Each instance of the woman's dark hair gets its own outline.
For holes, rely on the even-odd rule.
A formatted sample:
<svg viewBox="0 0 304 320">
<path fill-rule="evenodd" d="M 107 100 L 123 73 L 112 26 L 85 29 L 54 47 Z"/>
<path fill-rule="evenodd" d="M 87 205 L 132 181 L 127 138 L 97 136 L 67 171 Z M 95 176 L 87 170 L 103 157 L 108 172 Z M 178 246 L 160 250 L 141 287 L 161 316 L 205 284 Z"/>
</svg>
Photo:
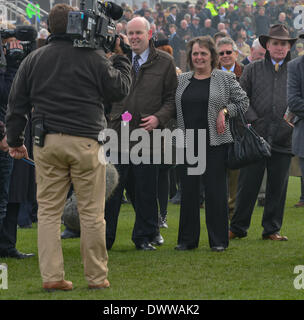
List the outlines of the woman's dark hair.
<svg viewBox="0 0 304 320">
<path fill-rule="evenodd" d="M 208 49 L 210 51 L 211 55 L 211 66 L 212 70 L 218 67 L 218 55 L 215 44 L 214 40 L 209 36 L 199 36 L 201 37 L 196 37 L 191 39 L 187 44 L 187 55 L 186 53 L 187 58 L 187 62 L 191 70 L 193 70 L 194 69 L 191 56 L 192 56 L 192 49 L 194 44 L 197 43 L 200 47 L 204 47 Z"/>
<path fill-rule="evenodd" d="M 68 22 L 68 14 L 70 11 L 74 11 L 74 9 L 72 6 L 62 3 L 60 4 L 56 4 L 51 10 L 48 17 L 48 25 L 49 31 L 53 34 L 61 34 L 66 33 L 67 26 Z"/>
</svg>

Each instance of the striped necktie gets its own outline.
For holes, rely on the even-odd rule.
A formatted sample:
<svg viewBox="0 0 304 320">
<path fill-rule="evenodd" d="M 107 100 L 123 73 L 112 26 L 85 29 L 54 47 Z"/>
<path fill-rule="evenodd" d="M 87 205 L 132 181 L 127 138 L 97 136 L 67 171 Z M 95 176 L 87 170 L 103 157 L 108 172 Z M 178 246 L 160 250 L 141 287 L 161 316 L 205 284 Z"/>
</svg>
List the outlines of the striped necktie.
<svg viewBox="0 0 304 320">
<path fill-rule="evenodd" d="M 279 66 L 280 68 L 279 63 L 276 63 L 275 66 L 275 71 L 278 72 L 279 70 Z"/>
<path fill-rule="evenodd" d="M 136 76 L 138 72 L 140 68 L 140 66 L 138 60 L 141 58 L 139 57 L 141 56 L 137 55 L 133 58 L 134 60 L 133 65 Z"/>
</svg>

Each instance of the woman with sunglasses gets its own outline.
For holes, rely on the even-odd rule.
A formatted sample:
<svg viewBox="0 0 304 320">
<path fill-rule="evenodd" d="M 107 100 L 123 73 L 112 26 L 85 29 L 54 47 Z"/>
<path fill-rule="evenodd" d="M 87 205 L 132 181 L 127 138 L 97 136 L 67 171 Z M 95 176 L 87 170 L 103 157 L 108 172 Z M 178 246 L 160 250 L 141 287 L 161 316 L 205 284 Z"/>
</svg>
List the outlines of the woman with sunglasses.
<svg viewBox="0 0 304 320">
<path fill-rule="evenodd" d="M 194 149 L 195 155 L 202 146 L 198 146 L 198 129 L 206 129 L 206 166 L 203 176 L 205 191 L 206 222 L 210 247 L 214 251 L 224 251 L 228 246 L 228 209 L 227 198 L 226 169 L 227 147 L 233 140 L 229 127 L 229 118 L 237 115 L 238 107 L 245 112 L 248 108 L 249 102 L 246 93 L 242 90 L 235 77 L 234 73 L 229 73 L 218 69 L 218 56 L 213 39 L 209 36 L 192 38 L 187 45 L 187 60 L 191 71 L 179 75 L 176 96 L 177 120 L 178 127 L 184 131 L 188 129 L 194 129 Z M 191 166 L 185 156 L 185 164 L 180 166 L 182 196 L 181 197 L 179 230 L 177 250 L 190 250 L 198 247 L 200 232 L 200 175 L 188 175 L 188 170 Z"/>
</svg>

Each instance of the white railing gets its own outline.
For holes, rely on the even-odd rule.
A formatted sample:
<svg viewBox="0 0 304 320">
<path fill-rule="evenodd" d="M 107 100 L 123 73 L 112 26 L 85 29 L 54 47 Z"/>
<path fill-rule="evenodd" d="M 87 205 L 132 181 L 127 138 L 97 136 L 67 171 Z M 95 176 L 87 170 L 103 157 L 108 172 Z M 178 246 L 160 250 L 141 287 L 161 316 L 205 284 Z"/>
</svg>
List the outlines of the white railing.
<svg viewBox="0 0 304 320">
<path fill-rule="evenodd" d="M 6 20 L 13 20 L 14 15 L 15 17 L 20 14 L 26 17 L 30 18 L 34 17 L 35 25 L 37 29 L 38 29 L 40 21 L 45 17 L 47 17 L 48 13 L 48 12 L 36 6 L 31 2 L 27 0 L 0 0 L 0 15 L 5 18 L 5 14 L 6 16 Z"/>
</svg>

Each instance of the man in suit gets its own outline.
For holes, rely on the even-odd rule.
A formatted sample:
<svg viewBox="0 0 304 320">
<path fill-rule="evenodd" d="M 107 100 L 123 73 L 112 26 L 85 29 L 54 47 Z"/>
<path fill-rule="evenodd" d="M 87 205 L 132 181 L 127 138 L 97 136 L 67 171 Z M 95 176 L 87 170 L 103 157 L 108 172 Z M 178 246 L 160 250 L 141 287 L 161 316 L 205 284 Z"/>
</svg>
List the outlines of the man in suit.
<svg viewBox="0 0 304 320">
<path fill-rule="evenodd" d="M 289 110 L 295 116 L 293 120 L 294 129 L 292 139 L 292 148 L 293 154 L 298 156 L 301 168 L 302 180 L 304 176 L 304 56 L 301 56 L 289 62 L 287 66 L 288 75 L 287 76 L 287 94 Z M 304 34 L 300 34 L 300 38 L 304 38 Z M 299 203 L 301 204 L 301 200 Z"/>
<path fill-rule="evenodd" d="M 175 62 L 178 67 L 180 67 L 180 50 L 181 40 L 176 31 L 177 31 L 177 26 L 174 24 L 170 24 L 169 29 L 170 33 L 169 40 L 169 44 L 173 49 L 173 55 Z"/>
<path fill-rule="evenodd" d="M 244 65 L 237 63 L 238 55 L 238 49 L 236 44 L 231 38 L 227 37 L 221 39 L 217 44 L 217 48 L 219 55 L 219 68 L 225 71 L 232 72 L 236 75 L 236 79 L 239 81 L 243 71 Z M 236 197 L 237 193 L 237 189 L 239 173 L 239 170 L 234 170 L 228 169 L 228 185 L 229 199 L 228 197 L 229 216 L 231 220 L 235 207 Z"/>
<path fill-rule="evenodd" d="M 124 40 L 129 43 L 132 51 L 129 56 L 133 64 L 132 77 L 133 83 L 129 95 L 121 102 L 113 105 L 108 126 L 115 130 L 121 140 L 121 115 L 127 111 L 132 114 L 132 119 L 129 123 L 130 134 L 135 129 L 142 128 L 152 135 L 154 129 L 162 127 L 175 115 L 175 93 L 177 85 L 176 69 L 172 57 L 165 52 L 155 49 L 151 36 L 152 36 L 149 22 L 143 18 L 137 16 L 127 24 L 127 36 Z M 154 245 L 161 245 L 164 241 L 159 232 L 157 194 L 157 180 L 158 166 L 152 163 L 148 164 L 134 164 L 130 160 L 128 164 L 118 163 L 116 167 L 120 175 L 119 184 L 112 196 L 106 204 L 105 217 L 107 224 L 106 234 L 107 248 L 111 248 L 115 240 L 118 218 L 123 190 L 128 182 L 132 181 L 134 197 L 133 205 L 135 212 L 135 222 L 132 237 L 136 249 L 146 251 L 155 250 Z M 133 147 L 130 141 L 130 149 Z M 118 153 L 122 155 L 122 149 Z"/>
<path fill-rule="evenodd" d="M 168 17 L 167 16 L 167 21 L 168 25 L 173 24 L 177 25 L 177 7 L 176 5 L 172 5 L 169 9 L 170 13 Z"/>
<path fill-rule="evenodd" d="M 265 171 L 267 172 L 265 203 L 262 221 L 263 231 L 261 237 L 265 240 L 286 241 L 288 237 L 280 235 L 283 219 L 289 173 L 289 168 L 292 154 L 291 145 L 292 127 L 284 118 L 287 108 L 287 64 L 290 59 L 290 49 L 297 39 L 290 38 L 287 28 L 283 25 L 274 25 L 269 29 L 269 34 L 260 36 L 259 41 L 266 50 L 265 59 L 251 63 L 246 66 L 240 79 L 240 83 L 250 99 L 250 105 L 246 115 L 248 121 L 259 134 L 268 141 L 271 146 L 271 157 L 259 161 L 241 169 L 238 184 L 238 188 L 235 212 L 232 218 L 230 228 L 229 239 L 246 237 L 251 218 Z"/>
</svg>

